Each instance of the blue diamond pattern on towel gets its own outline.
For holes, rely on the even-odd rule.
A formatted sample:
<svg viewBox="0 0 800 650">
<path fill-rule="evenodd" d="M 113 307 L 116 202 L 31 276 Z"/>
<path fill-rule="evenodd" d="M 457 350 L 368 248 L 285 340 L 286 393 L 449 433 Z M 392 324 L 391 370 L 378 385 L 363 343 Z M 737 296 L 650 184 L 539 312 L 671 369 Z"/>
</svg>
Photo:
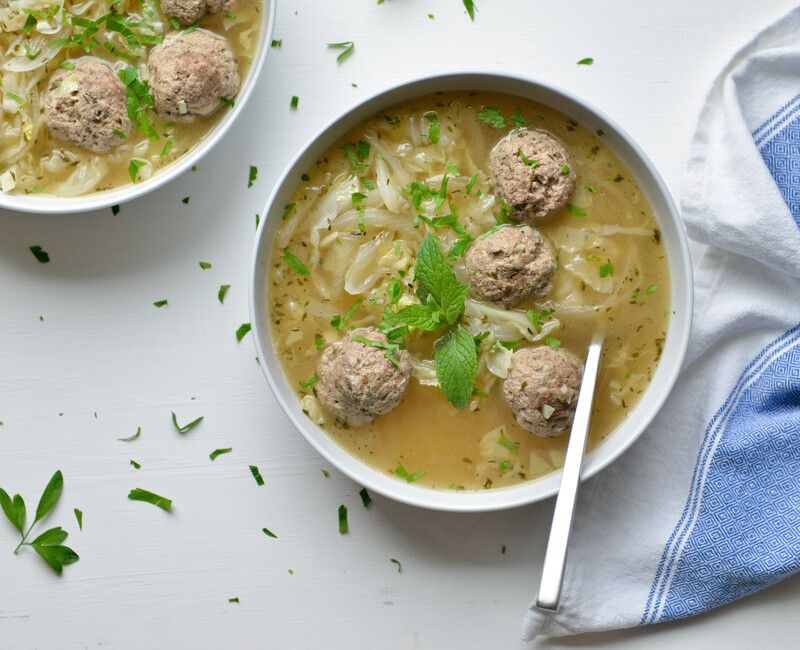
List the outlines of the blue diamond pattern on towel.
<svg viewBox="0 0 800 650">
<path fill-rule="evenodd" d="M 793 216 L 796 223 L 800 228 L 800 115 L 780 129 L 766 142 L 760 145 L 760 153 Z"/>
<path fill-rule="evenodd" d="M 673 620 L 696 614 L 758 591 L 800 570 L 800 329 L 799 325 L 783 336 L 774 356 L 739 396 L 719 436 L 718 446 L 707 466 L 707 477 L 694 526 L 689 529 L 663 603 L 663 610 L 657 620 Z"/>
</svg>

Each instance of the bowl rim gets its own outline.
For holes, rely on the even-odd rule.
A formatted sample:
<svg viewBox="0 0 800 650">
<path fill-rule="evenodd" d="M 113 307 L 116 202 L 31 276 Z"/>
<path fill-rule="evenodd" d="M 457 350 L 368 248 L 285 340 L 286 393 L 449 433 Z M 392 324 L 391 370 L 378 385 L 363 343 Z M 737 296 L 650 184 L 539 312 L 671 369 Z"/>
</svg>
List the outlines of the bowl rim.
<svg viewBox="0 0 800 650">
<path fill-rule="evenodd" d="M 693 275 L 687 235 L 677 207 L 663 179 L 648 156 L 626 131 L 607 115 L 585 100 L 551 83 L 513 73 L 475 70 L 436 73 L 417 77 L 380 89 L 331 119 L 300 147 L 275 183 L 266 203 L 256 235 L 250 265 L 249 304 L 254 341 L 261 369 L 279 405 L 294 426 L 317 452 L 346 476 L 375 492 L 399 502 L 436 511 L 457 512 L 486 512 L 519 507 L 549 498 L 558 492 L 562 470 L 512 486 L 485 490 L 454 491 L 407 484 L 366 464 L 337 443 L 320 427 L 309 420 L 302 412 L 295 391 L 289 387 L 282 366 L 274 353 L 268 319 L 262 332 L 260 325 L 259 300 L 260 274 L 271 253 L 271 239 L 264 241 L 267 227 L 282 212 L 273 207 L 290 182 L 289 192 L 293 191 L 300 174 L 299 164 L 320 141 L 328 141 L 323 151 L 356 124 L 366 118 L 362 113 L 369 107 L 368 116 L 398 103 L 433 92 L 428 89 L 410 92 L 419 87 L 446 85 L 448 91 L 488 90 L 491 83 L 526 87 L 528 99 L 547 105 L 547 100 L 536 97 L 542 95 L 562 100 L 590 116 L 605 129 L 605 141 L 614 140 L 626 147 L 641 167 L 636 174 L 638 182 L 645 172 L 651 192 L 647 194 L 650 201 L 661 200 L 663 213 L 655 213 L 661 229 L 668 223 L 674 230 L 669 260 L 671 291 L 671 311 L 664 353 L 642 398 L 615 430 L 585 457 L 581 479 L 587 479 L 614 462 L 642 435 L 669 396 L 682 368 L 691 332 L 694 301 Z M 635 418 L 634 432 L 621 440 L 618 429 Z M 647 412 L 640 412 L 649 394 L 656 392 Z M 514 95 L 513 91 L 495 88 L 494 91 Z M 347 124 L 357 113 L 361 116 L 352 124 Z M 289 400 L 283 393 L 284 386 L 290 392 Z M 609 145 L 618 156 L 620 151 Z"/>
<path fill-rule="evenodd" d="M 45 194 L 14 194 L 0 192 L 0 208 L 29 214 L 70 214 L 107 208 L 113 205 L 121 205 L 147 194 L 165 185 L 202 159 L 225 135 L 237 119 L 247 103 L 259 79 L 271 46 L 275 26 L 278 0 L 263 0 L 263 6 L 269 8 L 262 16 L 262 30 L 259 47 L 239 92 L 234 106 L 230 108 L 217 125 L 199 143 L 183 156 L 155 174 L 144 182 L 75 197 L 63 197 Z"/>
</svg>

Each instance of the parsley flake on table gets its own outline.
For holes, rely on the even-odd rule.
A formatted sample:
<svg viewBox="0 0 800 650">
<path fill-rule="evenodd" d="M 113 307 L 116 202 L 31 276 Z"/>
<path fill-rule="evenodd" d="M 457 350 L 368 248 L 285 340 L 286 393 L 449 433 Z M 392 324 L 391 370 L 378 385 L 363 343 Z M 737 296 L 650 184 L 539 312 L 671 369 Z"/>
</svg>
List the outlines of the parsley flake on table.
<svg viewBox="0 0 800 650">
<path fill-rule="evenodd" d="M 283 259 L 291 269 L 301 276 L 310 276 L 310 271 L 306 265 L 287 248 L 285 248 L 283 252 Z"/>
<path fill-rule="evenodd" d="M 227 599 L 229 603 L 240 603 L 240 601 L 239 597 L 231 597 Z"/>
<path fill-rule="evenodd" d="M 347 507 L 343 504 L 341 504 L 338 509 L 338 513 L 339 531 L 340 534 L 345 534 L 349 532 L 348 520 L 347 515 Z"/>
<path fill-rule="evenodd" d="M 120 205 L 116 204 L 111 206 L 112 215 L 115 216 L 120 212 Z"/>
<path fill-rule="evenodd" d="M 342 42 L 332 43 L 328 43 L 328 48 L 337 49 L 343 50 L 337 55 L 337 62 L 339 63 L 343 62 L 346 58 L 350 56 L 354 50 L 355 45 L 354 41 L 344 41 Z"/>
<path fill-rule="evenodd" d="M 214 461 L 218 456 L 232 452 L 232 448 L 218 448 L 211 452 L 209 455 L 210 460 Z"/>
<path fill-rule="evenodd" d="M 299 102 L 299 97 L 297 96 L 292 96 L 290 102 L 290 108 L 293 110 L 297 110 Z"/>
<path fill-rule="evenodd" d="M 372 501 L 371 497 L 368 492 L 366 488 L 362 488 L 359 492 L 359 495 L 362 501 L 364 508 L 368 508 Z"/>
<path fill-rule="evenodd" d="M 135 433 L 128 437 L 122 438 L 118 438 L 119 441 L 126 442 L 130 442 L 136 440 L 141 434 L 141 427 L 137 427 L 137 431 Z"/>
<path fill-rule="evenodd" d="M 262 532 L 269 537 L 276 539 L 277 539 L 277 535 L 272 532 L 268 528 L 264 527 L 263 529 L 262 527 Z"/>
<path fill-rule="evenodd" d="M 212 268 L 212 264 L 206 261 L 200 261 L 198 264 L 201 269 L 206 270 Z"/>
<path fill-rule="evenodd" d="M 258 467 L 254 465 L 249 465 L 250 471 L 254 479 L 258 486 L 264 486 L 265 482 L 260 472 Z"/>
<path fill-rule="evenodd" d="M 224 304 L 225 297 L 231 285 L 227 284 L 222 284 L 224 285 L 220 285 L 218 292 L 218 299 L 220 304 Z"/>
<path fill-rule="evenodd" d="M 132 459 L 130 461 L 130 465 L 136 469 L 138 469 L 137 470 L 141 468 L 141 464 L 136 461 Z"/>
<path fill-rule="evenodd" d="M 175 428 L 178 432 L 182 434 L 186 433 L 198 425 L 204 420 L 204 416 L 201 416 L 190 422 L 185 425 L 179 425 L 175 412 L 171 412 L 172 422 Z"/>
<path fill-rule="evenodd" d="M 251 323 L 242 323 L 236 331 L 236 336 L 237 342 L 241 342 L 245 335 L 251 331 Z"/>
<path fill-rule="evenodd" d="M 475 19 L 475 12 L 477 8 L 475 4 L 474 0 L 463 0 L 463 4 L 470 19 L 473 23 Z"/>
<path fill-rule="evenodd" d="M 79 528 L 82 532 L 83 516 L 83 512 L 79 509 L 78 508 L 74 508 L 73 510 L 74 514 L 79 526 Z"/>
<path fill-rule="evenodd" d="M 485 106 L 477 113 L 477 117 L 482 121 L 488 124 L 494 128 L 504 128 L 506 125 L 505 120 L 497 107 Z"/>
<path fill-rule="evenodd" d="M 169 512 L 172 506 L 172 501 L 165 497 L 156 494 L 147 490 L 139 488 L 133 488 L 128 495 L 129 500 L 139 501 L 149 503 Z"/>
<path fill-rule="evenodd" d="M 402 573 L 402 564 L 398 560 L 394 558 L 390 558 L 390 562 L 396 565 L 398 573 Z"/>
<path fill-rule="evenodd" d="M 330 473 L 327 469 L 323 468 L 321 468 L 321 471 L 323 475 L 325 478 L 329 478 L 330 477 Z"/>
<path fill-rule="evenodd" d="M 577 65 L 592 65 L 594 61 L 594 59 L 590 57 L 587 57 L 582 59 L 577 62 Z"/>
<path fill-rule="evenodd" d="M 271 42 L 271 47 L 275 48 L 279 48 L 282 47 L 282 39 L 273 39 Z"/>
<path fill-rule="evenodd" d="M 169 304 L 167 299 L 160 299 L 162 300 L 157 300 L 152 303 L 155 307 L 160 308 L 165 306 Z"/>
<path fill-rule="evenodd" d="M 43 264 L 50 262 L 50 258 L 48 253 L 42 249 L 41 245 L 31 245 L 29 249 L 37 261 Z"/>
<path fill-rule="evenodd" d="M 249 165 L 248 183 L 246 187 L 251 188 L 257 179 L 258 173 L 258 168 L 253 165 Z"/>
<path fill-rule="evenodd" d="M 12 497 L 0 487 L 0 508 L 11 523 L 20 532 L 21 538 L 13 553 L 16 554 L 22 546 L 29 546 L 57 573 L 61 573 L 64 565 L 70 564 L 79 560 L 78 554 L 70 548 L 61 544 L 68 536 L 67 532 L 60 527 L 50 528 L 31 541 L 26 540 L 36 524 L 44 518 L 56 505 L 61 495 L 63 488 L 63 475 L 59 469 L 53 475 L 43 491 L 36 509 L 34 520 L 26 530 L 26 508 L 22 495 L 16 494 Z"/>
</svg>

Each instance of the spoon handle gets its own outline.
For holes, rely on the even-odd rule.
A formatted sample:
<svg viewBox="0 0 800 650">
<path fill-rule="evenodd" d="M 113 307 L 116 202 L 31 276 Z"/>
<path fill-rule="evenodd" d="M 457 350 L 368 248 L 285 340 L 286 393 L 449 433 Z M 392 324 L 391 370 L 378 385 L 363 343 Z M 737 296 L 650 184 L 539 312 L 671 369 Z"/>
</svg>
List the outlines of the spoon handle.
<svg viewBox="0 0 800 650">
<path fill-rule="evenodd" d="M 559 491 L 557 497 L 536 604 L 539 608 L 556 611 L 558 607 L 570 535 L 580 479 L 581 467 L 588 435 L 592 404 L 604 336 L 598 333 L 592 339 L 588 351 L 573 424 L 570 434 Z"/>
</svg>

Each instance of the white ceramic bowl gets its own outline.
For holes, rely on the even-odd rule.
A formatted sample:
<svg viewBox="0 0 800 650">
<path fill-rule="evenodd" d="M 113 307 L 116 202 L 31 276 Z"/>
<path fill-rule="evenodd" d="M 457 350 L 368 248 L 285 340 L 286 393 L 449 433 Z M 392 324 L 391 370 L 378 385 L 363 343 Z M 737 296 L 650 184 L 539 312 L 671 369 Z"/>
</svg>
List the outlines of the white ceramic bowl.
<svg viewBox="0 0 800 650">
<path fill-rule="evenodd" d="M 385 496 L 416 506 L 445 511 L 488 511 L 514 507 L 543 499 L 557 493 L 561 471 L 511 487 L 474 491 L 445 491 L 406 483 L 367 465 L 338 445 L 323 429 L 312 422 L 302 413 L 297 395 L 285 376 L 273 346 L 268 310 L 268 287 L 267 276 L 273 236 L 281 222 L 282 207 L 288 202 L 300 176 L 343 134 L 370 116 L 395 104 L 436 91 L 471 90 L 493 91 L 525 97 L 557 109 L 592 130 L 603 129 L 605 142 L 631 171 L 648 198 L 658 219 L 671 271 L 673 311 L 662 356 L 650 385 L 638 403 L 616 430 L 588 455 L 584 464 L 584 477 L 591 476 L 614 460 L 637 439 L 659 410 L 673 387 L 682 364 L 690 332 L 693 300 L 691 264 L 686 237 L 678 212 L 662 179 L 645 154 L 625 132 L 611 120 L 582 100 L 564 91 L 529 79 L 490 73 L 455 73 L 423 78 L 388 89 L 365 101 L 334 120 L 317 134 L 296 156 L 277 183 L 263 213 L 266 217 L 258 228 L 251 269 L 250 306 L 253 330 L 262 368 L 279 403 L 295 426 L 321 455 L 355 481 Z"/>
<path fill-rule="evenodd" d="M 8 194 L 0 192 L 0 207 L 22 212 L 52 214 L 84 212 L 125 203 L 146 194 L 167 183 L 195 164 L 209 152 L 225 135 L 245 106 L 258 80 L 271 44 L 274 29 L 277 0 L 263 0 L 263 7 L 260 42 L 247 74 L 237 95 L 234 107 L 228 110 L 212 131 L 207 134 L 194 148 L 173 163 L 156 172 L 151 178 L 141 182 L 106 191 L 98 192 L 76 197 L 60 197 L 43 194 Z"/>
</svg>

